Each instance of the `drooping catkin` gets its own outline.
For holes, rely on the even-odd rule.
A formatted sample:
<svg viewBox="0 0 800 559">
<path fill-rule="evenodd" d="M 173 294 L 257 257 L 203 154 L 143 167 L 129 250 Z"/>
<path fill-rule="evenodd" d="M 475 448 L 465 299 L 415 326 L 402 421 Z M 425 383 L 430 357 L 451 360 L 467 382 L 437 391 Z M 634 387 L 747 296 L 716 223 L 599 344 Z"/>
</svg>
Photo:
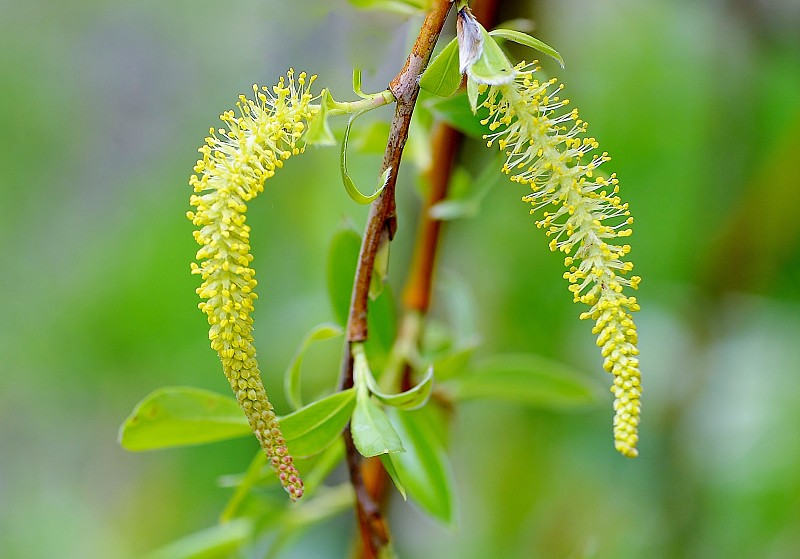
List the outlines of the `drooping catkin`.
<svg viewBox="0 0 800 559">
<path fill-rule="evenodd" d="M 254 99 L 241 95 L 237 104 L 239 115 L 227 110 L 220 118 L 228 129 L 211 130 L 205 144 L 199 150 L 203 157 L 197 163 L 189 182 L 195 191 L 189 202 L 195 209 L 187 214 L 196 227 L 194 238 L 201 247 L 196 256 L 198 263 L 192 263 L 192 272 L 201 276 L 203 284 L 196 290 L 202 301 L 198 307 L 208 316 L 210 345 L 218 354 L 230 385 L 272 467 L 292 499 L 299 499 L 303 493 L 303 483 L 289 453 L 277 419 L 266 393 L 260 376 L 252 334 L 256 281 L 251 267 L 250 228 L 246 223 L 247 203 L 263 190 L 265 181 L 290 157 L 303 151 L 298 142 L 318 109 L 310 104 L 313 98 L 309 89 L 315 78 L 301 72 L 297 77 L 292 70 L 272 88 L 253 86 Z"/>
<path fill-rule="evenodd" d="M 594 332 L 603 357 L 605 370 L 613 374 L 615 448 L 626 457 L 637 457 L 638 428 L 641 410 L 641 389 L 636 328 L 631 313 L 640 309 L 635 297 L 624 293 L 625 288 L 636 290 L 641 279 L 637 276 L 626 277 L 634 265 L 624 259 L 631 249 L 628 244 L 618 244 L 618 239 L 628 237 L 632 231 L 628 226 L 633 223 L 628 207 L 618 196 L 618 180 L 613 173 L 608 179 L 595 175 L 595 170 L 610 159 L 606 153 L 587 155 L 599 146 L 594 138 L 584 136 L 588 124 L 579 118 L 577 110 L 564 110 L 569 101 L 558 96 L 562 88 L 554 79 L 539 81 L 536 74 L 538 67 L 521 63 L 514 68 L 514 80 L 498 85 L 480 85 L 480 105 L 490 112 L 484 122 L 492 132 L 484 136 L 489 146 L 496 144 L 507 155 L 502 171 L 509 174 L 512 181 L 530 185 L 533 192 L 522 199 L 533 205 L 532 214 L 546 208 L 536 223 L 551 239 L 549 248 L 566 254 L 564 278 L 569 281 L 574 300 L 590 307 L 580 318 L 595 320 Z"/>
</svg>

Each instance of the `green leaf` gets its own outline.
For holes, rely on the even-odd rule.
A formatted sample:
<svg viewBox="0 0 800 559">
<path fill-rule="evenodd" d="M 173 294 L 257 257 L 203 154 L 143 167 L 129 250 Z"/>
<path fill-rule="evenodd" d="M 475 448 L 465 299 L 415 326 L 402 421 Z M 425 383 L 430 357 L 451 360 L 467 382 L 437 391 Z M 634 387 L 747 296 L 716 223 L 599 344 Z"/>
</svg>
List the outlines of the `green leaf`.
<svg viewBox="0 0 800 559">
<path fill-rule="evenodd" d="M 370 95 L 364 94 L 362 90 L 362 77 L 360 69 L 353 69 L 353 90 L 356 95 L 362 99 L 366 99 L 370 98 Z"/>
<path fill-rule="evenodd" d="M 379 297 L 373 301 L 370 301 L 368 319 L 368 326 L 369 338 L 366 343 L 372 359 L 379 357 L 378 353 L 386 355 L 390 351 L 395 338 L 396 328 L 396 320 L 395 301 L 389 284 L 385 284 Z M 375 360 L 376 366 L 380 363 Z"/>
<path fill-rule="evenodd" d="M 466 90 L 470 109 L 473 114 L 477 115 L 478 111 L 477 103 L 477 99 L 479 94 L 479 85 L 475 80 L 468 77 Z"/>
<path fill-rule="evenodd" d="M 251 520 L 243 518 L 217 525 L 187 536 L 160 548 L 146 555 L 144 559 L 228 559 L 238 549 L 252 537 L 253 527 Z"/>
<path fill-rule="evenodd" d="M 366 125 L 351 131 L 350 147 L 356 149 L 359 153 L 380 154 L 384 154 L 386 142 L 390 131 L 390 123 L 384 120 L 373 120 Z M 408 149 L 408 144 L 403 153 Z"/>
<path fill-rule="evenodd" d="M 498 29 L 491 30 L 489 35 L 498 37 L 524 45 L 539 51 L 555 59 L 563 69 L 565 67 L 563 59 L 559 53 L 555 49 L 538 39 L 520 31 L 509 29 Z"/>
<path fill-rule="evenodd" d="M 423 14 L 431 7 L 431 0 L 347 0 L 353 5 L 360 8 L 369 9 L 376 9 L 407 16 Z"/>
<path fill-rule="evenodd" d="M 470 78 L 477 83 L 492 85 L 500 85 L 510 83 L 514 78 L 514 69 L 507 57 L 495 40 L 481 26 L 481 30 L 483 37 L 483 52 L 479 59 L 469 67 L 467 71 Z"/>
<path fill-rule="evenodd" d="M 419 87 L 427 92 L 440 97 L 448 97 L 454 94 L 460 86 L 462 78 L 462 74 L 459 69 L 459 56 L 457 39 L 452 39 L 444 48 L 430 63 L 420 78 Z"/>
<path fill-rule="evenodd" d="M 252 433 L 245 416 L 233 397 L 221 395 L 210 391 L 189 387 L 165 387 L 152 392 L 136 405 L 132 413 L 122 424 L 119 434 L 119 442 L 126 450 L 139 451 L 201 444 L 245 436 Z"/>
<path fill-rule="evenodd" d="M 301 390 L 300 381 L 303 358 L 306 351 L 313 342 L 325 340 L 337 337 L 343 335 L 343 329 L 339 325 L 328 323 L 323 323 L 316 326 L 308 332 L 298 348 L 292 361 L 285 374 L 285 382 L 284 382 L 286 397 L 293 409 L 297 409 L 302 407 Z"/>
<path fill-rule="evenodd" d="M 366 392 L 363 397 L 359 396 L 351 420 L 351 430 L 354 443 L 359 452 L 365 457 L 369 457 L 389 453 L 403 453 L 404 449 L 401 440 L 383 409 Z"/>
<path fill-rule="evenodd" d="M 392 459 L 392 454 L 381 454 L 379 457 L 383 466 L 393 483 L 405 501 L 407 499 L 407 492 L 399 477 L 399 475 Z"/>
<path fill-rule="evenodd" d="M 479 176 L 471 182 L 476 186 L 469 197 L 460 199 L 446 199 L 436 204 L 429 209 L 431 217 L 442 220 L 450 220 L 475 217 L 479 212 L 483 201 L 487 194 L 504 175 L 500 170 L 502 157 L 498 157 L 497 161 L 484 166 Z"/>
<path fill-rule="evenodd" d="M 406 452 L 390 455 L 390 459 L 396 469 L 396 473 L 412 500 L 430 515 L 449 525 L 455 524 L 456 517 L 455 494 L 455 485 L 452 470 L 447 453 L 440 438 L 436 436 L 435 429 L 430 428 L 434 420 L 431 409 L 429 407 L 413 412 L 402 412 L 388 410 L 404 444 Z"/>
<path fill-rule="evenodd" d="M 366 111 L 363 110 L 356 113 L 348 120 L 341 146 L 340 159 L 340 169 L 343 183 L 346 191 L 352 200 L 359 204 L 364 205 L 369 204 L 379 197 L 388 182 L 391 172 L 391 168 L 384 170 L 379 179 L 379 183 L 376 190 L 373 194 L 368 196 L 361 193 L 350 176 L 347 171 L 346 155 L 349 136 L 352 124 L 355 119 Z"/>
<path fill-rule="evenodd" d="M 329 90 L 327 88 L 322 91 L 320 108 L 319 112 L 309 123 L 308 129 L 304 136 L 305 142 L 309 145 L 335 145 L 336 141 L 328 122 L 328 113 L 334 102 Z"/>
<path fill-rule="evenodd" d="M 335 233 L 331 241 L 328 258 L 328 290 L 336 321 L 343 326 L 347 323 L 352 287 L 361 243 L 361 236 L 351 225 L 346 224 Z M 378 298 L 369 304 L 368 321 L 369 338 L 367 344 L 373 357 L 388 352 L 394 340 L 396 328 L 395 317 L 395 302 L 389 285 L 387 284 Z"/>
<path fill-rule="evenodd" d="M 433 360 L 432 365 L 436 373 L 437 379 L 440 381 L 455 377 L 462 375 L 468 370 L 469 362 L 473 355 L 479 344 L 476 339 L 471 342 L 467 342 L 465 346 L 459 346 L 449 352 L 437 357 Z"/>
<path fill-rule="evenodd" d="M 428 367 L 426 373 L 417 385 L 406 391 L 396 394 L 388 394 L 381 392 L 371 372 L 366 375 L 366 382 L 373 395 L 385 404 L 399 409 L 408 410 L 418 409 L 426 404 L 431 394 L 433 383 L 433 367 Z"/>
<path fill-rule="evenodd" d="M 539 408 L 562 409 L 582 408 L 594 404 L 597 400 L 597 389 L 595 384 L 587 380 L 570 367 L 532 354 L 507 354 L 493 357 L 482 362 L 468 375 L 455 380 L 456 391 L 454 397 L 460 400 L 477 399 L 496 399 L 520 403 Z"/>
<path fill-rule="evenodd" d="M 380 242 L 380 244 L 375 256 L 368 295 L 371 300 L 376 300 L 383 291 L 388 277 L 390 250 L 390 243 L 388 235 L 384 235 Z"/>
<path fill-rule="evenodd" d="M 348 319 L 349 307 L 356 265 L 361 243 L 361 236 L 349 223 L 345 223 L 332 237 L 328 252 L 327 273 L 327 283 L 329 296 L 336 320 L 342 326 L 346 325 Z"/>
<path fill-rule="evenodd" d="M 488 109 L 482 108 L 474 114 L 471 108 L 467 93 L 463 90 L 450 98 L 431 98 L 425 102 L 425 107 L 437 118 L 444 121 L 452 127 L 473 138 L 482 139 L 483 135 L 491 133 L 488 126 L 480 122 L 488 116 Z"/>
<path fill-rule="evenodd" d="M 350 419 L 355 405 L 355 392 L 352 388 L 331 395 L 313 403 L 282 418 L 280 422 L 284 437 L 291 452 L 297 457 L 305 457 L 319 453 L 336 440 Z"/>
<path fill-rule="evenodd" d="M 268 457 L 260 448 L 255 455 L 247 469 L 243 475 L 236 476 L 235 489 L 227 504 L 220 515 L 220 521 L 224 523 L 233 520 L 244 500 L 262 476 L 262 469 L 267 463 Z M 218 482 L 222 487 L 228 480 L 223 477 Z"/>
</svg>

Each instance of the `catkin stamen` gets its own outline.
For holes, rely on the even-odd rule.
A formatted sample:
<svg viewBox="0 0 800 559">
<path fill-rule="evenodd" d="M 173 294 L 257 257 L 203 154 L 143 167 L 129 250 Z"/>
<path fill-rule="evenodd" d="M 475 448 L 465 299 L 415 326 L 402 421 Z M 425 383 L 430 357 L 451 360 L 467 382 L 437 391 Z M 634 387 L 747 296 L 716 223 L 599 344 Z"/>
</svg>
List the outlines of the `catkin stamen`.
<svg viewBox="0 0 800 559">
<path fill-rule="evenodd" d="M 522 63 L 515 68 L 515 79 L 507 84 L 484 87 L 481 105 L 490 112 L 484 122 L 492 132 L 484 136 L 489 145 L 497 144 L 507 157 L 502 169 L 512 181 L 530 185 L 533 192 L 522 199 L 532 205 L 531 214 L 548 207 L 536 224 L 551 238 L 549 248 L 566 254 L 565 264 L 569 271 L 564 274 L 574 300 L 590 307 L 580 318 L 595 320 L 594 332 L 603 357 L 605 370 L 613 374 L 615 448 L 625 456 L 636 457 L 641 407 L 641 390 L 636 328 L 631 313 L 640 309 L 635 297 L 623 293 L 626 288 L 636 289 L 641 279 L 637 276 L 625 277 L 634 266 L 623 259 L 630 250 L 630 245 L 613 245 L 615 239 L 630 236 L 632 219 L 627 205 L 617 196 L 618 181 L 614 173 L 608 178 L 595 176 L 596 169 L 611 159 L 604 153 L 585 159 L 599 145 L 593 137 L 581 137 L 587 130 L 587 123 L 579 119 L 577 110 L 559 113 L 569 102 L 557 96 L 562 87 L 554 78 L 540 83 L 537 77 L 538 66 Z"/>
<path fill-rule="evenodd" d="M 227 128 L 212 129 L 199 151 L 203 156 L 196 164 L 189 183 L 195 191 L 189 202 L 195 209 L 187 214 L 197 229 L 193 234 L 200 247 L 191 271 L 201 276 L 203 284 L 196 290 L 202 300 L 198 307 L 208 316 L 210 345 L 218 354 L 230 385 L 272 467 L 292 499 L 299 499 L 303 493 L 303 483 L 289 453 L 276 416 L 269 401 L 260 376 L 252 334 L 256 282 L 250 250 L 250 228 L 246 223 L 247 203 L 263 190 L 264 184 L 289 157 L 304 151 L 299 141 L 309 121 L 319 111 L 309 103 L 314 99 L 309 89 L 315 78 L 302 73 L 296 79 L 292 69 L 271 88 L 253 86 L 254 99 L 239 96 L 238 114 L 226 110 L 220 118 Z"/>
</svg>

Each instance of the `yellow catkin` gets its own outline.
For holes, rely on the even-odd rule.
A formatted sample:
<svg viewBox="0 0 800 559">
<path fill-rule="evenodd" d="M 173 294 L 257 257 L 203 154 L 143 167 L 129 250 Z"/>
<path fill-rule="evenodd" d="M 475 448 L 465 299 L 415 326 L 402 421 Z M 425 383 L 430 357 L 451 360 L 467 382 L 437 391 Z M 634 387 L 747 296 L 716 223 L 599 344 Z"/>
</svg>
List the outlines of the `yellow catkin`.
<svg viewBox="0 0 800 559">
<path fill-rule="evenodd" d="M 618 196 L 618 179 L 612 174 L 608 179 L 596 176 L 595 169 L 610 159 L 606 153 L 587 155 L 599 146 L 594 138 L 584 136 L 588 125 L 578 118 L 577 110 L 565 111 L 568 100 L 558 97 L 562 87 L 554 80 L 538 81 L 536 66 L 523 63 L 515 67 L 515 79 L 506 85 L 482 86 L 481 106 L 489 110 L 489 115 L 483 122 L 493 132 L 483 137 L 491 147 L 496 142 L 507 157 L 502 169 L 513 181 L 530 185 L 533 192 L 523 199 L 533 205 L 532 214 L 545 207 L 549 209 L 536 223 L 551 239 L 549 249 L 565 253 L 566 274 L 574 300 L 590 307 L 580 318 L 595 320 L 594 333 L 604 361 L 604 369 L 613 374 L 615 448 L 626 457 L 637 457 L 638 428 L 641 410 L 641 390 L 636 328 L 631 313 L 639 309 L 636 297 L 624 294 L 625 288 L 636 289 L 640 281 L 638 276 L 625 277 L 634 265 L 624 260 L 631 246 L 614 244 L 615 239 L 630 236 L 632 219 L 627 206 Z"/>
<path fill-rule="evenodd" d="M 257 438 L 282 484 L 294 501 L 303 495 L 303 483 L 294 464 L 261 380 L 252 335 L 256 280 L 250 250 L 250 228 L 246 223 L 247 203 L 263 190 L 264 183 L 286 159 L 302 151 L 299 141 L 309 121 L 319 110 L 310 104 L 313 98 L 309 90 L 314 78 L 302 73 L 296 76 L 292 70 L 272 88 L 253 86 L 253 100 L 240 95 L 237 114 L 228 110 L 220 117 L 226 128 L 212 129 L 199 151 L 202 155 L 189 181 L 194 190 L 190 203 L 195 209 L 187 214 L 196 228 L 194 238 L 201 247 L 196 256 L 198 263 L 192 263 L 192 272 L 201 276 L 203 284 L 196 290 L 202 301 L 198 307 L 208 316 L 210 345 L 218 353 L 225 375 Z"/>
</svg>

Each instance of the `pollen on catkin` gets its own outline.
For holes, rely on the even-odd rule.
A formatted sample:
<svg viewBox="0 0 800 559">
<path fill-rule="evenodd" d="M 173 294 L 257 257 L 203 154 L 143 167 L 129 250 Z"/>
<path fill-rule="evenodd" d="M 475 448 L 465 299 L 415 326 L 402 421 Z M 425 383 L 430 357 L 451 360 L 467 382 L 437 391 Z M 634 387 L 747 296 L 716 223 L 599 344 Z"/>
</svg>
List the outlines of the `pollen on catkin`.
<svg viewBox="0 0 800 559">
<path fill-rule="evenodd" d="M 220 117 L 227 129 L 212 130 L 199 151 L 202 155 L 188 183 L 195 189 L 189 203 L 196 209 L 186 214 L 196 227 L 194 238 L 201 247 L 196 254 L 198 263 L 192 263 L 192 273 L 202 276 L 202 285 L 196 290 L 202 301 L 198 307 L 208 316 L 210 345 L 219 355 L 224 371 L 239 404 L 246 414 L 249 424 L 282 484 L 294 501 L 303 495 L 303 483 L 290 455 L 273 408 L 268 399 L 260 376 L 252 334 L 256 281 L 251 267 L 250 228 L 246 223 L 247 203 L 263 190 L 264 183 L 290 157 L 304 151 L 299 141 L 318 108 L 311 105 L 313 97 L 309 90 L 316 77 L 290 71 L 272 88 L 253 86 L 253 100 L 241 95 L 237 104 L 238 112 L 226 111 Z"/>
<path fill-rule="evenodd" d="M 489 146 L 496 144 L 507 156 L 503 168 L 512 181 L 530 185 L 533 192 L 522 199 L 533 206 L 530 213 L 542 216 L 535 222 L 551 239 L 549 249 L 565 253 L 566 278 L 575 302 L 584 303 L 591 308 L 580 317 L 596 321 L 593 329 L 604 360 L 604 369 L 613 374 L 615 448 L 624 456 L 636 457 L 641 407 L 641 390 L 636 328 L 631 313 L 640 309 L 635 297 L 624 293 L 625 288 L 638 289 L 639 276 L 626 277 L 634 265 L 624 259 L 631 247 L 614 240 L 630 236 L 633 219 L 626 204 L 618 196 L 618 181 L 614 173 L 608 179 L 596 175 L 595 170 L 610 159 L 607 153 L 587 155 L 599 147 L 595 138 L 584 136 L 588 124 L 579 118 L 577 110 L 567 110 L 568 100 L 558 97 L 562 87 L 553 79 L 540 81 L 535 73 L 540 69 L 534 64 L 521 63 L 515 67 L 515 78 L 510 83 L 492 86 L 480 85 L 482 106 L 489 110 L 489 115 L 483 122 L 492 131 L 483 137 Z"/>
</svg>

